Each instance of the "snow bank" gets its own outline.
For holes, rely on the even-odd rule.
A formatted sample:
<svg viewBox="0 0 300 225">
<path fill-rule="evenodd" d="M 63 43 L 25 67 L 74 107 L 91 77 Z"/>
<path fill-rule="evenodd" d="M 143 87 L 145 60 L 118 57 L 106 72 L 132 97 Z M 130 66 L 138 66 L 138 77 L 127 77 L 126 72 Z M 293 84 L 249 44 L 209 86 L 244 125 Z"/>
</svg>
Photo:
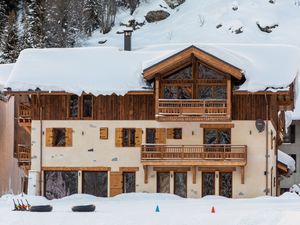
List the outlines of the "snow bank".
<svg viewBox="0 0 300 225">
<path fill-rule="evenodd" d="M 278 161 L 286 165 L 287 165 L 288 168 L 290 173 L 294 172 L 295 170 L 295 161 L 292 157 L 285 153 L 280 150 L 278 150 Z"/>
<path fill-rule="evenodd" d="M 121 194 L 114 197 L 111 199 L 118 200 L 125 200 L 123 201 L 132 200 L 177 200 L 182 198 L 176 195 L 164 193 L 129 193 L 127 194 Z"/>
<path fill-rule="evenodd" d="M 130 91 L 145 90 L 147 87 L 142 75 L 144 69 L 192 45 L 190 44 L 178 44 L 176 45 L 164 45 L 152 46 L 135 51 L 123 51 L 113 47 L 84 48 L 62 49 L 29 49 L 22 51 L 13 69 L 6 85 L 16 91 L 20 91 L 35 90 L 37 87 L 44 91 L 64 91 L 72 93 L 81 94 L 82 92 L 91 93 L 96 96 L 100 94 L 107 95 L 114 93 L 118 95 L 123 95 Z M 286 45 L 259 45 L 225 44 L 193 44 L 198 48 L 203 50 L 243 70 L 246 77 L 246 81 L 240 88 L 240 90 L 256 91 L 270 89 L 277 91 L 273 88 L 286 88 L 294 80 L 297 73 L 300 62 L 300 52 L 298 48 Z"/>
<path fill-rule="evenodd" d="M 7 81 L 12 70 L 14 66 L 14 64 L 0 64 L 0 91 L 4 88 L 5 84 Z"/>
</svg>

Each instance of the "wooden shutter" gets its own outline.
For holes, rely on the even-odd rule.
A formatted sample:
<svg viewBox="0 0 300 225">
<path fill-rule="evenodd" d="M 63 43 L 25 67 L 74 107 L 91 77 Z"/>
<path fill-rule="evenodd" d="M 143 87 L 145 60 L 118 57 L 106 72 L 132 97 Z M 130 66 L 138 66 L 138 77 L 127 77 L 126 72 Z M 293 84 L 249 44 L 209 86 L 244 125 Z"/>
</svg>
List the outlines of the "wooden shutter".
<svg viewBox="0 0 300 225">
<path fill-rule="evenodd" d="M 140 128 L 135 128 L 135 147 L 140 147 L 142 144 L 142 129 Z"/>
<path fill-rule="evenodd" d="M 166 144 L 166 129 L 164 128 L 156 128 L 156 144 Z"/>
<path fill-rule="evenodd" d="M 108 139 L 108 128 L 106 127 L 101 127 L 100 130 L 100 139 Z"/>
<path fill-rule="evenodd" d="M 73 131 L 72 128 L 65 128 L 65 141 L 66 145 L 64 146 L 69 147 L 73 146 L 72 145 L 72 135 Z"/>
<path fill-rule="evenodd" d="M 116 195 L 121 194 L 123 190 L 123 176 L 122 172 L 110 172 L 110 197 L 112 197 Z M 122 129 L 120 128 L 115 128 L 118 129 Z"/>
<path fill-rule="evenodd" d="M 123 145 L 123 128 L 116 128 L 115 131 L 115 146 L 118 147 L 122 147 Z"/>
<path fill-rule="evenodd" d="M 173 139 L 174 137 L 174 129 L 172 128 L 167 128 L 167 139 Z"/>
<path fill-rule="evenodd" d="M 53 128 L 46 128 L 46 146 L 48 147 L 52 147 L 53 145 Z"/>
</svg>

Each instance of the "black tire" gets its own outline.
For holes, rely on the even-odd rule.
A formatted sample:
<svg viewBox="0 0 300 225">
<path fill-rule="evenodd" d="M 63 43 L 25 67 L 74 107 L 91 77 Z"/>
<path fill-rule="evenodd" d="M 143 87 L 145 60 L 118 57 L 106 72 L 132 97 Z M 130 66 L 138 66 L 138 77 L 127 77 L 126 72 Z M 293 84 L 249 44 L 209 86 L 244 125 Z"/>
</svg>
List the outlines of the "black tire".
<svg viewBox="0 0 300 225">
<path fill-rule="evenodd" d="M 81 205 L 72 207 L 72 211 L 75 212 L 91 212 L 95 211 L 96 207 L 96 206 L 92 204 L 90 205 Z"/>
<path fill-rule="evenodd" d="M 34 206 L 31 206 L 29 210 L 29 211 L 34 212 L 51 212 L 53 208 L 51 205 L 38 205 Z"/>
</svg>

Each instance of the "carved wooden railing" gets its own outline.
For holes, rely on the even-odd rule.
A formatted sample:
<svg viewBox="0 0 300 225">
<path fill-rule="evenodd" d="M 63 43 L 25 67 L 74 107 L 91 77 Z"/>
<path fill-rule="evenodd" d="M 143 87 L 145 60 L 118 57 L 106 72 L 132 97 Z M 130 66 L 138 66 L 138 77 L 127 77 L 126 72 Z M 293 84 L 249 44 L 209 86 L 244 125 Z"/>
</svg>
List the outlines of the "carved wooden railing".
<svg viewBox="0 0 300 225">
<path fill-rule="evenodd" d="M 30 146 L 22 145 L 18 145 L 17 154 L 16 154 L 19 164 L 22 163 L 30 163 L 31 161 L 31 150 Z"/>
<path fill-rule="evenodd" d="M 179 161 L 183 160 L 187 161 L 208 160 L 224 160 L 241 161 L 246 163 L 247 159 L 247 145 L 186 145 L 161 145 L 149 144 L 147 145 L 142 145 L 141 150 L 141 161 L 161 161 L 159 160 L 166 161 Z"/>
<path fill-rule="evenodd" d="M 18 113 L 18 117 L 25 118 L 31 118 L 31 109 L 29 105 L 24 104 L 20 104 L 19 107 Z"/>
<path fill-rule="evenodd" d="M 228 110 L 226 100 L 214 100 L 186 99 L 183 100 L 179 99 L 159 99 L 158 106 L 158 110 L 156 117 L 177 116 L 190 116 L 206 118 L 211 117 L 215 118 L 217 117 L 226 118 L 228 115 Z"/>
</svg>

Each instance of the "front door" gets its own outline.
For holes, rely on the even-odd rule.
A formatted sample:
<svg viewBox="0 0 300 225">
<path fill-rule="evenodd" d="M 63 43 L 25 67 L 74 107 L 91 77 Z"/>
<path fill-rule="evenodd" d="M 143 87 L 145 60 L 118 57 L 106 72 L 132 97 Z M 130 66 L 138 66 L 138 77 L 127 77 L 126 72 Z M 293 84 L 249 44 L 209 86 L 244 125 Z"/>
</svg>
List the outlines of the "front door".
<svg viewBox="0 0 300 225">
<path fill-rule="evenodd" d="M 185 172 L 175 172 L 174 175 L 174 194 L 175 194 L 182 197 L 186 198 L 187 196 L 187 173 Z"/>
<path fill-rule="evenodd" d="M 112 197 L 122 193 L 123 191 L 123 176 L 122 172 L 110 172 L 110 197 Z"/>
<path fill-rule="evenodd" d="M 89 171 L 85 171 L 82 173 L 83 175 L 82 192 L 86 194 L 89 194 L 94 195 L 98 197 L 107 197 L 107 191 L 108 181 L 107 172 Z"/>
<path fill-rule="evenodd" d="M 157 172 L 157 192 L 160 193 L 170 193 L 170 173 L 168 172 Z"/>
<path fill-rule="evenodd" d="M 232 172 L 220 172 L 219 175 L 219 195 L 230 198 L 232 198 Z"/>
<path fill-rule="evenodd" d="M 135 172 L 124 172 L 123 175 L 123 193 L 128 193 L 135 192 L 136 183 Z"/>
<path fill-rule="evenodd" d="M 215 173 L 213 172 L 202 172 L 202 197 L 203 197 L 207 195 L 214 195 L 215 193 Z"/>
</svg>

